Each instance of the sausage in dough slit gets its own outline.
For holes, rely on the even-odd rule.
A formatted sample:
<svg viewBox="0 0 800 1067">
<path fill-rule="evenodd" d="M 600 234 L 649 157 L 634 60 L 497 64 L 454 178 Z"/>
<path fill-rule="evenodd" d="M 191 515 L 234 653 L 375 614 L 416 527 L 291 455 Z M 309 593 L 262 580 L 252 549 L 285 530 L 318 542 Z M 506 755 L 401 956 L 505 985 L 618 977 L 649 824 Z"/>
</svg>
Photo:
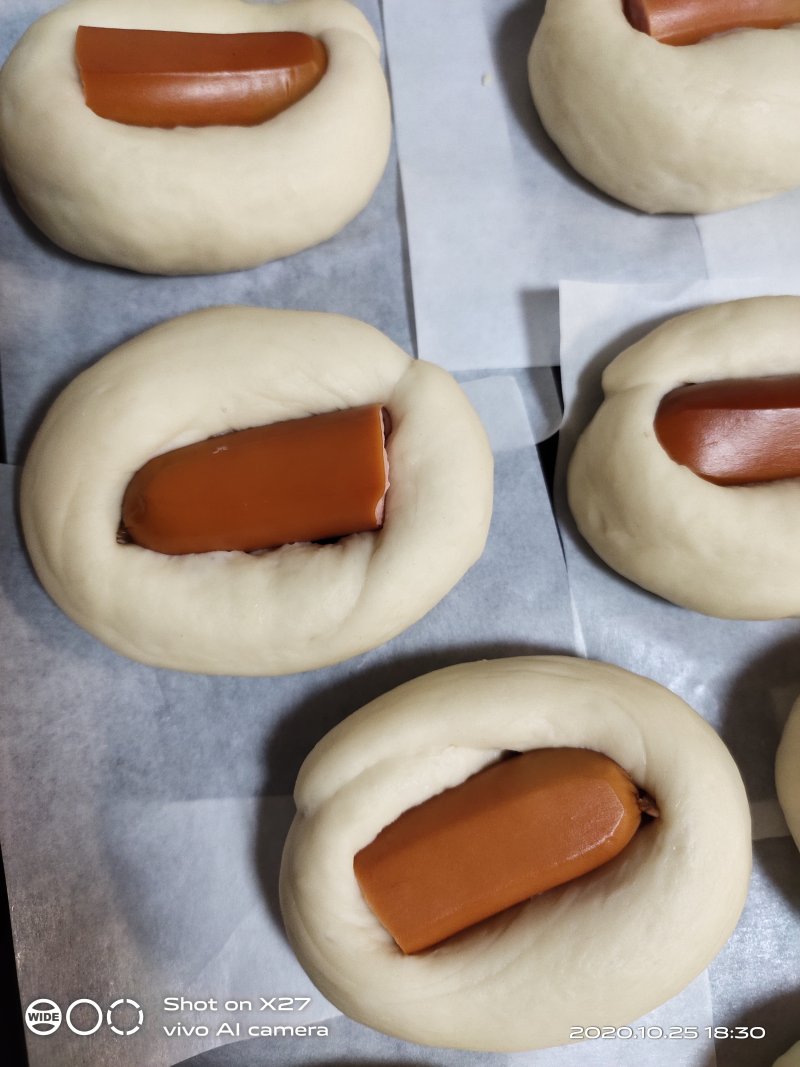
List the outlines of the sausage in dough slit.
<svg viewBox="0 0 800 1067">
<path fill-rule="evenodd" d="M 412 680 L 350 715 L 321 740 L 302 766 L 295 789 L 297 813 L 286 842 L 281 870 L 281 905 L 289 941 L 317 988 L 348 1016 L 384 1032 L 421 1044 L 507 1053 L 567 1043 L 574 1027 L 626 1025 L 675 995 L 709 964 L 734 929 L 748 890 L 751 851 L 749 810 L 741 778 L 727 749 L 712 728 L 667 689 L 616 667 L 568 657 L 527 657 L 455 665 Z M 642 789 L 657 806 L 659 815 L 637 829 L 618 854 L 593 870 L 521 902 L 424 949 L 414 942 L 432 912 L 449 923 L 446 894 L 432 909 L 423 895 L 422 918 L 392 908 L 387 892 L 415 891 L 415 873 L 402 861 L 382 880 L 383 847 L 367 870 L 366 893 L 377 887 L 401 939 L 413 935 L 406 955 L 362 891 L 353 862 L 403 819 L 440 800 L 454 819 L 453 798 L 487 774 L 494 775 L 489 802 L 508 806 L 523 849 L 527 832 L 519 802 L 530 811 L 512 778 L 525 756 L 556 755 L 567 778 L 560 785 L 549 763 L 545 792 L 560 804 L 581 793 L 570 780 L 587 774 L 574 763 L 575 751 L 616 763 L 610 779 L 616 794 Z M 485 888 L 491 873 L 516 878 L 514 848 L 500 867 L 493 837 L 477 831 L 463 862 L 448 849 L 497 818 L 495 812 L 469 807 L 464 825 L 452 832 L 435 816 L 424 860 L 453 875 L 452 904 L 460 909 L 469 894 L 461 880 L 470 873 Z M 510 845 L 514 828 L 507 819 L 495 835 Z M 571 809 L 550 828 L 570 834 Z M 417 884 L 429 891 L 435 882 L 424 870 Z M 499 784 L 505 767 L 513 768 L 511 786 Z M 592 822 L 592 806 L 575 816 Z"/>
<path fill-rule="evenodd" d="M 528 57 L 530 89 L 544 128 L 572 166 L 597 188 L 622 202 L 649 213 L 702 213 L 722 211 L 769 197 L 800 185 L 800 22 L 777 29 L 738 28 L 681 47 L 663 43 L 631 25 L 625 13 L 624 0 L 548 0 Z"/>
<path fill-rule="evenodd" d="M 251 3 L 237 0 L 70 0 L 30 26 L 0 72 L 0 159 L 19 202 L 36 225 L 59 246 L 86 259 L 153 274 L 203 274 L 245 269 L 300 251 L 334 236 L 366 206 L 384 171 L 391 139 L 390 103 L 376 36 L 363 14 L 345 0 L 291 0 L 285 3 Z M 260 113 L 259 86 L 270 79 L 269 63 L 260 71 L 245 58 L 243 71 L 213 69 L 237 64 L 224 56 L 228 44 L 207 44 L 208 36 L 263 35 L 310 39 L 312 78 L 306 83 L 304 54 L 289 54 L 274 77 L 303 84 L 304 92 L 289 90 L 289 105 L 268 117 L 273 104 Z M 137 72 L 118 66 L 132 50 L 131 45 L 93 47 L 84 39 L 76 56 L 79 32 L 92 35 L 102 29 L 185 37 L 199 45 L 150 45 L 157 54 Z M 212 99 L 217 124 L 195 126 L 197 96 Z M 154 108 L 165 112 L 155 126 L 128 123 Z M 81 78 L 82 68 L 89 94 L 88 103 Z M 135 100 L 125 100 L 126 84 Z"/>
<path fill-rule="evenodd" d="M 703 308 L 673 317 L 616 357 L 602 373 L 605 399 L 577 443 L 568 470 L 568 497 L 579 531 L 606 564 L 640 586 L 686 608 L 723 618 L 766 619 L 800 616 L 800 383 L 800 297 L 780 296 L 740 300 Z"/>
<path fill-rule="evenodd" d="M 52 405 L 30 449 L 22 476 L 21 513 L 27 547 L 39 578 L 52 597 L 73 620 L 120 653 L 148 664 L 207 674 L 271 675 L 297 672 L 336 663 L 387 641 L 427 613 L 480 557 L 487 536 L 492 507 L 492 455 L 480 420 L 454 379 L 433 364 L 413 360 L 377 330 L 353 319 L 331 314 L 231 307 L 198 311 L 157 326 L 121 346 L 76 378 Z M 270 507 L 293 508 L 275 525 L 267 507 L 260 541 L 228 542 L 231 531 L 217 528 L 229 481 L 250 494 L 249 457 L 252 436 L 270 464 L 281 466 L 278 437 L 289 432 L 293 469 L 288 478 L 269 478 Z M 334 447 L 344 458 L 344 470 L 322 469 L 321 477 L 366 484 L 340 526 L 338 499 L 320 500 L 325 526 L 315 526 L 314 499 L 290 499 L 297 489 L 319 491 L 318 465 L 332 449 L 318 422 L 362 409 L 368 425 Z M 199 531 L 172 507 L 170 471 L 144 475 L 146 466 L 162 455 L 191 477 L 184 499 L 198 509 Z M 147 547 L 135 539 L 172 537 L 202 534 L 201 544 L 167 541 Z M 209 475 L 191 450 L 200 443 L 204 459 L 222 463 L 219 476 Z M 303 475 L 295 465 L 310 447 L 312 453 Z M 129 485 L 138 486 L 128 508 L 123 503 Z M 315 430 L 297 435 L 298 425 L 308 421 Z M 204 509 L 206 495 L 219 506 Z"/>
</svg>

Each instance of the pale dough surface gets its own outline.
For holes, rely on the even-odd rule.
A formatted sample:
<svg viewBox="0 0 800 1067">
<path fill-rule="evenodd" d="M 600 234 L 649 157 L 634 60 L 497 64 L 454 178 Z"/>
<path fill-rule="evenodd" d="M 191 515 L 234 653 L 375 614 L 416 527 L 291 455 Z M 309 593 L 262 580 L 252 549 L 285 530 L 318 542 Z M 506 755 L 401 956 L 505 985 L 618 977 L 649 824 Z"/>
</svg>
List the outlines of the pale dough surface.
<svg viewBox="0 0 800 1067">
<path fill-rule="evenodd" d="M 800 1041 L 794 1045 L 775 1062 L 773 1067 L 800 1067 Z"/>
<path fill-rule="evenodd" d="M 776 758 L 776 784 L 779 801 L 791 833 L 799 849 L 800 847 L 800 698 L 793 706 L 786 724 Z M 800 1043 L 795 1049 L 797 1065 L 800 1065 Z"/>
<path fill-rule="evenodd" d="M 662 396 L 683 383 L 800 373 L 800 298 L 787 296 L 741 300 L 703 308 L 671 319 L 618 356 L 603 373 L 604 401 L 577 444 L 568 473 L 568 500 L 580 531 L 601 558 L 622 575 L 666 599 L 700 612 L 727 618 L 768 619 L 800 615 L 800 478 L 748 486 L 721 487 L 706 481 L 669 457 L 656 438 L 653 421 Z"/>
<path fill-rule="evenodd" d="M 0 154 L 11 185 L 27 214 L 57 245 L 87 259 L 157 274 L 210 273 L 242 269 L 290 254 L 333 236 L 366 205 L 385 168 L 391 137 L 390 106 L 376 38 L 364 15 L 343 0 L 292 0 L 283 4 L 247 3 L 240 0 L 73 0 L 33 24 L 18 44 L 0 74 Z M 329 69 L 311 93 L 278 116 L 257 126 L 161 129 L 130 126 L 100 118 L 85 105 L 74 53 L 75 32 L 79 24 L 221 33 L 297 30 L 319 37 L 328 51 Z"/>
<path fill-rule="evenodd" d="M 574 1025 L 625 1025 L 679 992 L 721 949 L 735 926 L 747 892 L 751 854 L 749 812 L 740 776 L 725 746 L 710 727 L 677 697 L 657 684 L 612 666 L 564 657 L 531 657 L 464 664 L 423 676 L 388 693 L 346 719 L 316 746 L 301 769 L 295 792 L 297 814 L 287 842 L 281 872 L 281 902 L 288 935 L 301 963 L 322 992 L 348 1015 L 375 1028 L 419 1043 L 479 1050 L 512 1051 L 566 1043 Z M 561 746 L 585 747 L 610 755 L 658 800 L 662 818 L 643 829 L 613 864 L 513 909 L 427 953 L 404 957 L 362 899 L 353 872 L 353 856 L 403 811 L 461 781 L 506 751 Z"/>
<path fill-rule="evenodd" d="M 529 76 L 534 100 L 546 130 L 576 170 L 606 193 L 645 212 L 717 212 L 774 195 L 800 184 L 800 28 L 796 24 L 776 31 L 747 29 L 723 34 L 684 48 L 665 45 L 634 29 L 625 18 L 622 0 L 549 0 L 529 55 Z"/>
<path fill-rule="evenodd" d="M 271 675 L 302 671 L 334 663 L 381 644 L 420 618 L 447 593 L 483 551 L 492 509 L 492 456 L 480 420 L 454 379 L 436 365 L 413 360 L 374 327 L 339 315 L 233 307 L 200 311 L 166 322 L 119 347 L 73 381 L 53 404 L 31 448 L 22 476 L 21 512 L 26 544 L 40 580 L 58 605 L 79 624 L 119 652 L 148 664 L 211 674 Z M 154 455 L 224 432 L 380 401 L 388 408 L 393 425 L 387 443 L 390 484 L 382 530 L 345 537 L 331 545 L 294 544 L 263 553 L 220 552 L 173 557 L 115 541 L 124 489 L 135 471 Z"/>
</svg>

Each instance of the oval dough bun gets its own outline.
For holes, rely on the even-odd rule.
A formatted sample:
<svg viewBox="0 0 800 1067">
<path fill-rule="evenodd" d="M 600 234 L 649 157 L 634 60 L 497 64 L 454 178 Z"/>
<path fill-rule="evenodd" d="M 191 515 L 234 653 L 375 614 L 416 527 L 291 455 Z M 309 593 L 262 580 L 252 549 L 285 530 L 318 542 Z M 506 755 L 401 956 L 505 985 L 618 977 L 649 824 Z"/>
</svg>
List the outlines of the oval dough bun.
<svg viewBox="0 0 800 1067">
<path fill-rule="evenodd" d="M 728 752 L 713 730 L 677 697 L 659 685 L 615 667 L 564 657 L 538 657 L 463 664 L 420 677 L 386 694 L 349 717 L 322 740 L 303 764 L 295 791 L 297 814 L 288 838 L 281 871 L 281 901 L 287 932 L 298 958 L 320 990 L 346 1014 L 377 1029 L 419 1043 L 477 1050 L 512 1051 L 566 1043 L 572 1026 L 626 1024 L 676 994 L 702 970 L 726 942 L 737 921 L 746 896 L 751 854 L 749 811 L 740 776 Z M 365 904 L 353 874 L 353 856 L 405 810 L 458 783 L 508 751 L 562 746 L 586 747 L 611 756 L 657 799 L 662 817 L 644 828 L 618 858 L 591 874 L 508 911 L 426 953 L 405 957 Z"/>
<path fill-rule="evenodd" d="M 800 849 L 800 697 L 795 703 L 788 718 L 777 753 L 775 774 L 778 797 L 788 826 L 796 844 Z M 800 1066 L 800 1045 L 797 1046 L 798 1064 Z"/>
<path fill-rule="evenodd" d="M 445 595 L 483 551 L 492 507 L 492 456 L 480 421 L 457 383 L 439 367 L 411 359 L 380 332 L 356 320 L 330 314 L 231 307 L 199 311 L 160 325 L 116 349 L 74 380 L 54 403 L 32 445 L 22 476 L 21 513 L 27 547 L 40 580 L 56 602 L 75 621 L 117 651 L 148 664 L 211 674 L 269 675 L 296 672 L 335 663 L 383 643 L 419 619 Z M 123 492 L 132 475 L 152 456 L 224 432 L 380 401 L 388 407 L 393 426 L 387 442 L 390 484 L 382 530 L 349 536 L 329 545 L 295 544 L 262 553 L 218 552 L 174 557 L 116 541 Z"/>
<path fill-rule="evenodd" d="M 390 106 L 376 37 L 363 15 L 344 0 L 292 0 L 283 4 L 249 3 L 234 0 L 73 0 L 36 22 L 19 42 L 0 74 L 0 155 L 13 189 L 26 213 L 57 245 L 87 259 L 155 274 L 201 274 L 243 269 L 299 251 L 333 236 L 367 204 L 385 168 L 391 137 Z M 280 115 L 258 126 L 161 129 L 130 126 L 101 118 L 86 107 L 74 55 L 76 29 L 78 24 L 220 33 L 296 30 L 319 37 L 328 51 L 329 67 L 316 89 Z"/>
<path fill-rule="evenodd" d="M 702 308 L 668 321 L 614 359 L 603 374 L 604 401 L 577 444 L 568 473 L 568 499 L 579 530 L 601 558 L 622 575 L 666 599 L 700 612 L 725 618 L 770 619 L 800 614 L 800 478 L 748 486 L 722 487 L 706 481 L 669 457 L 656 438 L 653 421 L 662 396 L 683 383 L 800 373 L 800 298 L 785 296 L 743 300 Z"/>
<path fill-rule="evenodd" d="M 545 129 L 577 171 L 609 195 L 646 212 L 711 213 L 766 198 L 800 184 L 800 24 L 776 31 L 747 29 L 720 35 L 685 48 L 666 45 L 631 27 L 624 13 L 622 0 L 549 0 L 529 54 L 529 79 L 534 100 Z"/>
</svg>

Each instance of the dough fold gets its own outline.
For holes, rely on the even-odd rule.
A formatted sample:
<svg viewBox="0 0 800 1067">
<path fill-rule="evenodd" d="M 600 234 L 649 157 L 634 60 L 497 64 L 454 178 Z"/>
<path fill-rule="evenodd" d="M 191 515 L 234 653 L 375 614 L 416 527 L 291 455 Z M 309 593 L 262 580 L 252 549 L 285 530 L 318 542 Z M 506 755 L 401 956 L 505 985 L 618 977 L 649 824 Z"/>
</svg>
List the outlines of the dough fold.
<svg viewBox="0 0 800 1067">
<path fill-rule="evenodd" d="M 783 296 L 748 299 L 711 306 L 670 319 L 613 360 L 602 376 L 605 400 L 578 441 L 568 472 L 568 500 L 578 528 L 597 554 L 618 573 L 672 602 L 703 613 L 726 618 L 769 619 L 800 615 L 800 478 L 746 486 L 719 486 L 704 480 L 670 458 L 657 440 L 653 423 L 662 396 L 684 383 L 800 373 L 797 339 L 800 328 L 800 297 Z"/>
<path fill-rule="evenodd" d="M 384 170 L 391 139 L 390 105 L 376 38 L 364 15 L 344 0 L 292 0 L 279 4 L 214 0 L 72 0 L 36 22 L 23 37 L 0 73 L 0 155 L 10 183 L 25 212 L 59 246 L 87 259 L 156 274 L 200 274 L 245 269 L 301 250 L 333 236 L 367 204 Z M 295 30 L 319 37 L 328 52 L 329 66 L 321 81 L 307 96 L 276 117 L 257 126 L 160 129 L 130 126 L 101 118 L 86 107 L 73 51 L 78 25 L 226 33 Z"/>
<path fill-rule="evenodd" d="M 379 331 L 356 320 L 333 314 L 232 307 L 197 311 L 155 327 L 115 350 L 74 380 L 55 401 L 33 443 L 21 479 L 21 517 L 29 554 L 43 586 L 71 618 L 117 651 L 148 664 L 207 674 L 271 675 L 302 671 L 335 663 L 385 642 L 419 619 L 445 595 L 483 551 L 492 510 L 492 455 L 479 418 L 455 380 L 435 365 L 411 359 Z M 345 537 L 330 545 L 294 544 L 262 553 L 218 552 L 174 557 L 116 541 L 124 490 L 133 474 L 153 456 L 223 432 L 371 403 L 385 403 L 393 426 L 387 442 L 390 482 L 382 530 Z"/>
<path fill-rule="evenodd" d="M 773 30 L 746 29 L 719 35 L 690 46 L 676 47 L 661 43 L 632 27 L 626 19 L 622 0 L 549 0 L 529 53 L 529 78 L 534 101 L 545 129 L 575 169 L 604 192 L 645 212 L 707 213 L 724 210 L 772 196 L 800 184 L 800 124 L 795 120 L 800 108 L 800 24 Z"/>
<path fill-rule="evenodd" d="M 713 959 L 735 926 L 747 892 L 751 853 L 749 811 L 740 776 L 726 748 L 711 728 L 677 697 L 653 682 L 611 666 L 565 657 L 530 657 L 463 664 L 422 676 L 380 697 L 341 723 L 316 746 L 302 767 L 295 791 L 297 814 L 286 845 L 281 872 L 281 903 L 288 936 L 300 961 L 322 992 L 346 1014 L 379 1030 L 422 1044 L 491 1051 L 514 1051 L 566 1043 L 574 1026 L 626 1024 L 676 994 Z M 404 957 L 364 902 L 353 874 L 353 856 L 404 810 L 461 781 L 506 751 L 561 746 L 586 747 L 612 756 L 658 802 L 662 818 L 643 828 L 619 858 L 583 878 L 512 909 L 426 953 Z"/>
</svg>

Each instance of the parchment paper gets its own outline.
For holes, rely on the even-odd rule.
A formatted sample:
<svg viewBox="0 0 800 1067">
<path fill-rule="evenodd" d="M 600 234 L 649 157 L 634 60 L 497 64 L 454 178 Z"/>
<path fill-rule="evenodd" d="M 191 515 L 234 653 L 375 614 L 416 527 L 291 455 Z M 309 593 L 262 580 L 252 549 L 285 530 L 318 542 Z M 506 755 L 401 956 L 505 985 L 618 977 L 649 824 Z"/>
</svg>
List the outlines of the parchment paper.
<svg viewBox="0 0 800 1067">
<path fill-rule="evenodd" d="M 564 277 L 637 280 L 704 277 L 706 268 L 694 220 L 689 217 L 648 217 L 612 201 L 578 177 L 545 134 L 536 115 L 527 82 L 527 54 L 545 3 L 541 0 L 383 0 L 412 272 L 419 354 L 433 352 L 448 368 L 511 367 L 557 362 L 557 284 Z"/>
<path fill-rule="evenodd" d="M 625 282 L 690 281 L 734 276 L 753 277 L 793 267 L 800 234 L 800 190 L 744 208 L 709 216 L 646 215 L 607 197 L 575 172 L 543 130 L 532 101 L 527 79 L 527 55 L 546 0 L 383 0 L 411 265 L 420 356 L 432 351 L 448 368 L 511 367 L 557 362 L 557 289 L 560 279 Z"/>
<path fill-rule="evenodd" d="M 444 665 L 471 659 L 573 648 L 572 624 L 563 559 L 522 396 L 514 379 L 489 377 L 465 386 L 491 435 L 496 455 L 495 509 L 489 542 L 481 560 L 435 610 L 389 644 L 334 668 L 277 679 L 208 678 L 148 668 L 119 657 L 66 619 L 39 587 L 24 557 L 11 518 L 12 468 L 3 468 L 5 491 L 0 623 L 6 669 L 3 735 L 6 793 L 1 826 L 23 1004 L 43 995 L 64 1006 L 77 996 L 108 1002 L 117 996 L 131 997 L 144 1007 L 147 1026 L 124 1041 L 104 1031 L 81 1039 L 62 1028 L 51 1037 L 29 1039 L 31 1065 L 77 1066 L 90 1047 L 93 1064 L 167 1065 L 221 1040 L 165 1036 L 162 1026 L 220 1024 L 225 1013 L 161 1013 L 161 998 L 311 996 L 312 1004 L 294 1022 L 305 1023 L 330 1016 L 332 1009 L 310 986 L 283 939 L 275 898 L 279 855 L 292 810 L 290 795 L 299 765 L 312 746 L 332 725 L 370 699 L 409 678 Z"/>
</svg>

